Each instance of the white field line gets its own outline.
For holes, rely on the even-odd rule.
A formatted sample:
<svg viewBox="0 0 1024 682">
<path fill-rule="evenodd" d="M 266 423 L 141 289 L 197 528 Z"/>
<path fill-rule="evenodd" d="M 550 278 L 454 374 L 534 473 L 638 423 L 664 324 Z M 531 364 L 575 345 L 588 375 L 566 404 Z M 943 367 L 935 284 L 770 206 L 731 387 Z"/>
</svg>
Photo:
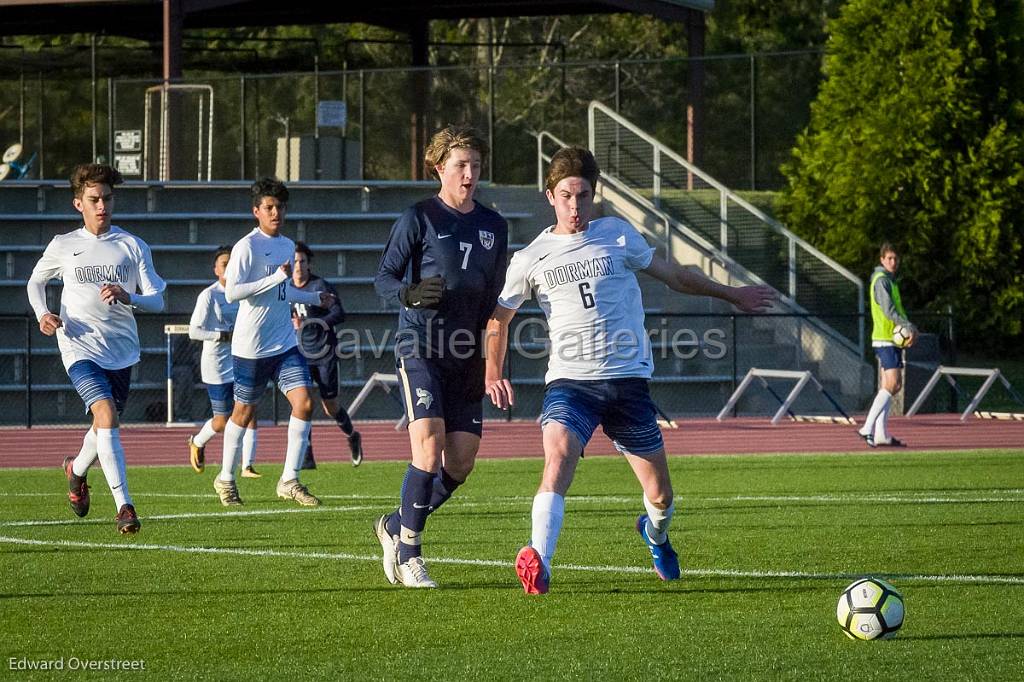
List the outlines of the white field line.
<svg viewBox="0 0 1024 682">
<path fill-rule="evenodd" d="M 217 499 L 216 493 L 179 493 L 141 492 L 134 491 L 132 497 L 157 498 L 179 498 L 202 499 Z M 377 500 L 393 499 L 396 495 L 362 495 L 358 494 L 342 495 L 321 495 L 316 495 L 321 499 Z M 24 492 L 20 493 L 6 492 L 0 492 L 0 497 L 66 497 L 67 492 L 44 492 L 32 493 Z"/>
<path fill-rule="evenodd" d="M 729 496 L 684 498 L 684 502 L 758 502 L 791 503 L 821 502 L 841 504 L 871 502 L 895 504 L 965 504 L 1018 503 L 1023 497 L 986 497 L 926 496 L 866 495 L 850 494 L 846 495 Z M 379 510 L 379 506 L 325 506 L 309 508 L 288 508 L 210 512 L 190 512 L 144 515 L 140 517 L 144 520 L 168 520 L 258 516 L 272 516 L 281 514 L 330 512 L 337 513 L 372 511 Z M 470 497 L 448 503 L 453 508 L 492 508 L 500 506 L 518 506 L 533 501 L 531 496 L 503 496 L 475 502 Z M 86 520 L 69 518 L 50 520 L 22 520 L 0 521 L 0 527 L 34 527 L 109 523 L 108 518 L 94 518 Z M 616 496 L 568 496 L 565 503 L 631 504 L 637 502 L 635 498 Z M 370 500 L 394 500 L 392 496 L 326 495 L 321 499 Z M 166 496 L 211 499 L 214 495 L 198 495 L 151 493 L 137 493 L 138 498 Z M 7 496 L 49 497 L 54 496 L 64 497 L 64 493 L 0 493 L 0 497 Z M 1003 490 L 1002 493 L 1024 493 L 1024 490 Z"/>
<path fill-rule="evenodd" d="M 140 516 L 141 521 L 238 517 L 271 516 L 285 514 L 308 514 L 330 512 L 336 512 L 340 513 L 349 512 L 379 510 L 379 506 L 356 506 L 342 507 L 320 506 L 318 507 L 292 507 L 273 509 L 209 512 L 192 512 L 165 514 L 144 515 Z M 86 520 L 72 519 L 46 520 L 27 520 L 0 522 L 0 527 L 26 527 L 98 524 L 108 524 L 112 521 L 107 518 L 95 518 Z"/>
<path fill-rule="evenodd" d="M 1005 490 L 997 492 L 1009 496 L 974 497 L 966 495 L 962 496 L 950 495 L 940 496 L 925 494 L 855 494 L 793 495 L 742 495 L 722 497 L 707 497 L 698 499 L 708 502 L 831 502 L 845 504 L 859 502 L 880 502 L 896 504 L 951 504 L 1019 502 L 1024 498 L 1016 494 L 1021 491 Z M 982 491 L 970 491 L 974 493 Z"/>
<path fill-rule="evenodd" d="M 313 507 L 288 507 L 272 509 L 245 510 L 210 512 L 189 512 L 139 515 L 141 520 L 167 520 L 262 516 L 272 516 L 281 514 L 310 513 L 323 513 L 327 512 L 340 513 L 374 511 L 380 512 L 381 505 L 339 506 L 327 506 Z M 0 522 L 0 527 L 31 527 L 98 524 L 110 524 L 110 519 L 97 517 L 89 519 L 70 518 L 43 520 L 16 520 Z M 462 501 L 450 503 L 451 508 L 485 508 L 492 509 L 498 506 L 523 506 L 532 501 L 532 497 L 520 496 L 511 496 L 478 502 Z M 623 503 L 636 502 L 636 499 L 619 497 L 570 497 L 569 501 L 582 502 Z M 215 495 L 205 495 L 204 498 L 215 499 Z"/>
<path fill-rule="evenodd" d="M 565 499 L 569 502 L 598 502 L 621 503 L 634 503 L 642 499 L 639 493 L 634 497 L 615 496 L 607 495 L 575 496 L 568 495 Z M 200 499 L 217 499 L 216 493 L 175 493 L 141 492 L 136 491 L 132 493 L 132 498 L 177 498 Z M 389 500 L 397 503 L 398 496 L 394 494 L 386 495 L 370 495 L 356 494 L 334 495 L 323 495 L 318 493 L 317 497 L 321 499 L 352 500 Z M 501 502 L 513 501 L 517 502 L 528 501 L 532 502 L 534 496 L 504 496 L 490 497 L 468 495 L 457 498 L 450 504 L 455 504 L 474 499 Z M 40 497 L 67 497 L 67 492 L 0 492 L 0 498 L 7 497 L 29 498 Z"/>
<path fill-rule="evenodd" d="M 827 503 L 844 504 L 869 502 L 883 504 L 973 504 L 1016 503 L 1022 501 L 1022 497 L 940 497 L 876 495 L 854 495 L 809 495 L 761 496 L 741 495 L 724 497 L 686 498 L 683 503 L 718 502 Z M 182 512 L 174 514 L 147 514 L 140 517 L 144 520 L 163 520 L 258 516 L 274 516 L 280 514 L 302 514 L 330 512 L 341 513 L 379 510 L 378 506 L 361 505 L 345 507 L 291 507 L 280 509 L 262 509 L 214 512 Z M 61 519 L 37 519 L 0 521 L 0 527 L 63 525 L 76 525 L 110 523 L 109 519 L 95 517 L 90 519 L 65 518 Z M 527 496 L 506 496 L 473 503 L 471 497 L 449 503 L 452 508 L 491 508 L 523 505 L 533 500 Z M 629 504 L 637 502 L 634 498 L 610 496 L 568 496 L 565 504 Z M 325 495 L 320 498 L 327 500 L 375 500 L 394 501 L 392 496 Z M 216 497 L 212 495 L 191 495 L 168 493 L 136 493 L 139 498 L 169 497 L 208 500 Z M 65 497 L 64 493 L 0 493 L 0 497 Z M 1024 489 L 1008 489 L 999 493 L 1013 495 L 1017 493 L 1024 494 Z"/>
<path fill-rule="evenodd" d="M 575 496 L 571 495 L 565 498 L 566 502 L 594 502 L 626 504 L 638 502 L 641 498 L 640 494 L 633 498 L 608 495 L 581 495 Z M 132 498 L 182 498 L 192 500 L 216 500 L 218 496 L 214 493 L 205 494 L 193 493 L 137 493 L 132 493 Z M 450 504 L 468 504 L 475 505 L 484 503 L 466 502 L 473 499 L 480 500 L 488 500 L 499 503 L 516 502 L 533 502 L 534 498 L 524 495 L 507 495 L 494 498 L 484 498 L 480 496 L 463 496 Z M 320 495 L 315 496 L 322 500 L 384 500 L 397 504 L 398 499 L 397 495 Z M 0 498 L 68 498 L 68 493 L 0 493 Z"/>
<path fill-rule="evenodd" d="M 961 502 L 968 503 L 1007 502 L 1020 501 L 1020 497 L 997 497 L 996 495 L 1024 496 L 1024 489 L 972 489 L 961 494 L 951 493 L 941 496 L 928 491 L 903 491 L 899 494 L 855 493 L 803 495 L 775 495 L 681 496 L 682 502 L 765 501 L 821 502 L 836 502 L 873 501 L 911 504 L 924 502 L 935 503 Z M 633 497 L 606 495 L 589 495 L 573 496 L 566 496 L 566 502 L 587 502 L 632 503 L 640 499 L 640 495 Z M 135 491 L 133 497 L 152 498 L 216 499 L 215 493 L 181 493 L 141 492 Z M 320 499 L 353 500 L 396 500 L 396 495 L 366 495 L 362 494 L 324 495 L 317 494 Z M 450 503 L 455 504 L 473 499 L 490 500 L 497 502 L 522 501 L 532 501 L 533 496 L 500 496 L 488 498 L 477 495 L 464 495 Z M 66 492 L 0 492 L 0 498 L 66 497 Z M 995 495 L 990 497 L 972 497 L 983 493 Z"/>
<path fill-rule="evenodd" d="M 284 552 L 279 550 L 170 545 L 102 543 L 60 540 L 49 541 L 0 536 L 0 543 L 28 546 L 131 551 L 157 551 L 190 554 L 204 554 L 272 558 L 303 559 L 319 559 L 339 561 L 379 562 L 380 556 L 342 553 L 312 552 Z M 693 577 L 758 579 L 850 580 L 861 576 L 857 574 L 829 573 L 790 571 L 747 571 L 728 569 L 684 569 L 682 574 Z M 888 578 L 904 582 L 1024 585 L 1024 577 L 981 575 L 953 575 L 885 574 Z M 650 574 L 650 567 L 627 566 L 555 564 L 558 570 L 586 572 L 631 574 Z M 508 561 L 441 557 L 431 557 L 431 563 L 504 568 L 511 568 L 514 564 Z"/>
</svg>

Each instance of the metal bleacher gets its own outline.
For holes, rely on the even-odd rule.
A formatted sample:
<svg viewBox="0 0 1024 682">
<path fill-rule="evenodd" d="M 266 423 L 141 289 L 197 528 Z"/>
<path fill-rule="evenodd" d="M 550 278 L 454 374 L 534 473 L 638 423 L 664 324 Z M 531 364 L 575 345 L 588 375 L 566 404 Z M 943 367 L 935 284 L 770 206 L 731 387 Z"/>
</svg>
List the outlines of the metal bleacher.
<svg viewBox="0 0 1024 682">
<path fill-rule="evenodd" d="M 163 325 L 170 322 L 186 323 L 199 291 L 213 281 L 212 254 L 220 244 L 232 244 L 254 226 L 247 182 L 175 183 L 130 182 L 117 187 L 114 223 L 142 237 L 151 247 L 156 268 L 168 284 L 165 314 L 137 316 L 144 357 L 133 374 L 133 396 L 125 421 L 153 418 L 145 409 L 163 398 L 167 374 L 167 354 Z M 318 182 L 290 184 L 289 211 L 284 231 L 291 238 L 307 242 L 315 253 L 314 270 L 336 286 L 348 313 L 348 323 L 380 339 L 394 324 L 394 310 L 378 298 L 373 289 L 374 274 L 392 224 L 406 207 L 436 191 L 436 182 Z M 24 285 L 50 238 L 81 225 L 66 183 L 51 181 L 0 182 L 0 325 L 0 403 L 13 403 L 25 389 L 25 371 L 31 370 L 33 392 L 46 393 L 46 400 L 35 400 L 33 420 L 45 422 L 80 419 L 80 406 L 68 382 L 52 339 L 41 336 L 31 324 L 31 369 L 21 366 L 26 345 L 23 316 L 30 312 Z M 534 217 L 547 203 L 531 188 L 484 187 L 478 192 L 478 200 L 499 210 L 509 222 L 512 242 L 533 236 L 547 217 Z M 393 370 L 393 362 L 387 355 L 380 359 L 366 357 L 345 364 L 343 386 L 354 389 L 365 372 Z M 60 287 L 57 281 L 47 288 L 51 309 L 56 309 Z M 19 410 L 13 409 L 10 418 L 17 424 Z"/>
<path fill-rule="evenodd" d="M 130 182 L 117 187 L 114 223 L 144 238 L 151 247 L 157 271 L 169 282 L 165 314 L 137 316 L 143 357 L 133 374 L 133 397 L 124 421 L 159 420 L 170 362 L 163 325 L 186 323 L 198 292 L 212 281 L 212 254 L 219 244 L 231 244 L 254 227 L 247 182 Z M 728 318 L 732 308 L 716 300 L 675 295 L 660 283 L 642 274 L 640 281 L 654 353 L 655 373 L 651 391 L 668 413 L 714 413 L 729 396 L 736 376 L 752 366 L 779 368 L 846 368 L 833 350 L 821 350 L 822 331 L 800 318 L 765 320 Z M 341 363 L 342 400 L 350 400 L 373 372 L 394 372 L 391 353 L 396 310 L 373 292 L 373 278 L 392 223 L 406 207 L 437 190 L 435 182 L 313 182 L 292 184 L 285 233 L 309 244 L 315 253 L 314 270 L 336 286 L 347 312 L 346 328 L 359 330 L 362 337 L 348 345 L 361 351 Z M 81 421 L 81 405 L 68 383 L 52 338 L 43 337 L 25 317 L 29 310 L 24 287 L 34 264 L 51 238 L 80 224 L 66 183 L 53 181 L 0 182 L 0 328 L 0 401 L 5 407 L 0 425 L 25 423 L 18 395 L 26 392 L 26 375 L 31 374 L 33 392 L 46 397 L 32 402 L 35 423 Z M 624 217 L 644 231 L 660 252 L 732 284 L 749 280 L 731 257 L 698 236 L 688 239 L 671 216 L 629 196 L 610 172 L 599 186 L 599 211 Z M 513 322 L 512 337 L 518 351 L 510 355 L 511 373 L 518 389 L 516 416 L 535 416 L 540 406 L 547 359 L 528 325 L 541 316 L 531 302 Z M 481 186 L 477 200 L 500 211 L 510 224 L 510 251 L 520 248 L 550 223 L 551 209 L 538 187 Z M 857 400 L 861 372 L 857 358 L 850 363 L 852 380 L 822 372 L 823 383 L 842 400 Z M 703 334 L 716 327 L 724 327 L 733 350 L 740 339 L 743 351 L 714 358 Z M 378 395 L 359 412 L 361 417 L 392 418 L 397 407 Z M 56 310 L 59 286 L 49 286 L 50 308 Z M 30 367 L 24 366 L 26 344 L 32 347 Z M 745 411 L 765 407 L 747 400 Z M 196 404 L 207 406 L 197 385 Z M 485 416 L 501 416 L 487 406 Z M 684 357 L 691 345 L 696 357 Z"/>
</svg>

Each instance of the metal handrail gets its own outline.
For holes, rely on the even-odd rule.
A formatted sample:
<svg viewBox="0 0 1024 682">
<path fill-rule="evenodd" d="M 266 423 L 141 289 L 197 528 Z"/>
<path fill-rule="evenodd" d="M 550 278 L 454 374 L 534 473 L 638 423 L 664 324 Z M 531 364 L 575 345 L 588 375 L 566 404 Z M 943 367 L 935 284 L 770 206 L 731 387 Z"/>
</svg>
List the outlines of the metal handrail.
<svg viewBox="0 0 1024 682">
<path fill-rule="evenodd" d="M 715 249 L 724 256 L 727 252 L 728 201 L 734 202 L 768 228 L 788 241 L 788 280 L 789 298 L 796 303 L 796 278 L 797 272 L 796 247 L 800 247 L 807 253 L 856 286 L 858 314 L 864 314 L 864 285 L 861 279 L 844 267 L 789 230 L 783 225 L 733 192 L 729 188 L 686 160 L 646 132 L 638 127 L 604 104 L 595 100 L 588 107 L 588 144 L 592 151 L 597 149 L 596 128 L 596 114 L 601 113 L 620 126 L 650 145 L 654 153 L 653 162 L 653 202 L 649 202 L 657 209 L 661 195 L 661 157 L 666 157 L 719 192 L 719 219 L 721 226 L 721 244 Z M 865 330 L 862 317 L 858 329 L 857 347 L 863 347 Z"/>
<path fill-rule="evenodd" d="M 780 223 L 735 193 L 717 180 L 689 162 L 665 145 L 597 100 L 591 102 L 588 109 L 589 145 L 591 149 L 596 149 L 594 116 L 595 110 L 605 114 L 614 121 L 650 144 L 655 149 L 656 157 L 663 154 L 683 167 L 720 192 L 723 197 L 735 202 L 782 236 L 805 249 L 812 255 L 827 264 L 852 283 L 857 284 L 863 289 L 863 281 L 843 266 L 807 242 Z"/>
<path fill-rule="evenodd" d="M 682 222 L 660 209 L 614 175 L 603 173 L 600 182 L 614 186 L 617 191 L 623 194 L 638 208 L 642 209 L 665 225 L 664 247 L 666 260 L 672 260 L 672 235 L 681 236 L 711 260 L 717 262 L 733 276 L 752 284 L 768 284 L 764 279 L 733 259 L 724 251 Z M 859 311 L 858 325 L 861 332 L 857 344 L 821 320 L 809 320 L 811 324 L 822 333 L 835 340 L 854 352 L 859 352 L 863 345 L 863 306 Z M 538 156 L 538 188 L 544 190 L 543 162 L 550 162 L 551 157 L 543 152 L 543 141 L 548 139 L 561 147 L 569 146 L 556 136 L 547 131 L 536 132 Z M 780 292 L 780 302 L 799 314 L 812 315 L 792 297 Z"/>
<path fill-rule="evenodd" d="M 552 157 L 543 153 L 543 142 L 545 138 L 549 139 L 561 148 L 568 147 L 569 145 L 554 135 L 547 131 L 541 131 L 535 134 L 537 142 L 537 186 L 539 192 L 544 192 L 545 188 L 545 183 L 544 164 L 551 161 Z"/>
</svg>

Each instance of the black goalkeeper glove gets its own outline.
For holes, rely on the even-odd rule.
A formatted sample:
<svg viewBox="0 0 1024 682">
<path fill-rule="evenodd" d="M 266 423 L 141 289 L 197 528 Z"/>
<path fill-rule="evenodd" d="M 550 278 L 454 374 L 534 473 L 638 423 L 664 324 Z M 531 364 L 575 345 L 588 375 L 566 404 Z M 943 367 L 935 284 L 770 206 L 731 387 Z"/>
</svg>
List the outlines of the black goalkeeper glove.
<svg viewBox="0 0 1024 682">
<path fill-rule="evenodd" d="M 437 308 L 442 298 L 444 287 L 444 279 L 440 276 L 433 276 L 422 280 L 418 283 L 403 288 L 399 294 L 399 298 L 403 305 L 410 308 Z"/>
</svg>

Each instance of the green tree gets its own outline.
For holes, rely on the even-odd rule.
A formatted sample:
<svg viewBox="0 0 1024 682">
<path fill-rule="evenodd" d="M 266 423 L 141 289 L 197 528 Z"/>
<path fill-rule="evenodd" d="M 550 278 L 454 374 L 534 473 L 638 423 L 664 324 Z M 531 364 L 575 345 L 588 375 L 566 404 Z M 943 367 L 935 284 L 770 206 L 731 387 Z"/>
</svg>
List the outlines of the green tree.
<svg viewBox="0 0 1024 682">
<path fill-rule="evenodd" d="M 708 28 L 707 47 L 709 53 L 751 53 L 787 50 L 815 49 L 823 46 L 827 38 L 826 26 L 828 20 L 836 16 L 843 0 L 791 0 L 783 3 L 776 0 L 716 0 L 714 11 L 709 14 L 707 20 Z"/>
<path fill-rule="evenodd" d="M 1021 0 L 851 0 L 833 24 L 824 69 L 826 79 L 812 108 L 810 126 L 800 137 L 791 162 L 783 169 L 789 182 L 779 201 L 779 212 L 793 229 L 848 267 L 866 274 L 877 260 L 878 243 L 891 240 L 902 253 L 905 299 L 912 308 L 955 309 L 961 339 L 971 345 L 1018 347 L 1024 318 L 1024 97 L 1024 30 Z"/>
</svg>

